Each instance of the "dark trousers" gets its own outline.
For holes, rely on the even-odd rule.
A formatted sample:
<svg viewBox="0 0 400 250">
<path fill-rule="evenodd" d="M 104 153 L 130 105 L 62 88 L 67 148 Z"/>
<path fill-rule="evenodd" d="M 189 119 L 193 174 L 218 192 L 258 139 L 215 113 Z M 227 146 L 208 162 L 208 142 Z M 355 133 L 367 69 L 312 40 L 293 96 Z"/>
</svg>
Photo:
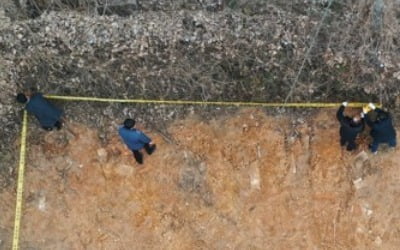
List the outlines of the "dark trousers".
<svg viewBox="0 0 400 250">
<path fill-rule="evenodd" d="M 346 149 L 349 151 L 355 150 L 357 147 L 356 142 L 355 144 L 355 140 L 347 140 L 343 138 L 341 138 L 340 142 L 341 146 L 345 146 L 347 143 L 347 145 Z"/>
<path fill-rule="evenodd" d="M 56 126 L 57 130 L 60 130 L 62 128 L 62 124 L 61 121 L 57 121 L 54 125 L 53 127 L 49 127 L 43 126 L 42 128 L 47 131 L 52 131 L 54 126 L 55 128 Z"/>
<path fill-rule="evenodd" d="M 133 153 L 136 160 L 139 164 L 143 164 L 143 153 L 140 152 L 140 150 L 132 150 Z M 156 145 L 151 145 L 147 143 L 147 144 L 144 145 L 144 148 L 147 153 L 147 154 L 151 155 L 155 150 L 156 149 Z"/>
<path fill-rule="evenodd" d="M 392 139 L 386 142 L 378 142 L 375 140 L 374 139 L 371 145 L 370 144 L 370 149 L 372 153 L 378 152 L 377 151 L 380 143 L 381 144 L 385 144 L 385 143 L 389 145 L 389 147 L 396 147 L 397 144 L 396 139 L 397 138 L 392 138 Z"/>
</svg>

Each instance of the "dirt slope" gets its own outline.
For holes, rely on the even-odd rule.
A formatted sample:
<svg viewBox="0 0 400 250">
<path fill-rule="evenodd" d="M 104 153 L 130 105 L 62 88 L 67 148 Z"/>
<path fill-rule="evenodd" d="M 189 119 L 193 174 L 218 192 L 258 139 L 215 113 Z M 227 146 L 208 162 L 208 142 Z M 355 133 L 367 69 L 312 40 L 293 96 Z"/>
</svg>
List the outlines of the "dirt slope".
<svg viewBox="0 0 400 250">
<path fill-rule="evenodd" d="M 355 153 L 349 154 L 338 147 L 338 133 L 333 111 L 323 111 L 312 119 L 291 121 L 285 117 L 268 117 L 258 110 L 244 110 L 238 115 L 205 122 L 195 117 L 176 122 L 169 127 L 170 141 L 166 142 L 163 137 L 153 131 L 148 131 L 160 147 L 154 155 L 145 158 L 145 165 L 138 168 L 129 152 L 115 134 L 108 142 L 100 141 L 98 131 L 78 124 L 72 124 L 71 129 L 76 135 L 65 131 L 48 133 L 37 145 L 30 145 L 25 186 L 25 198 L 22 229 L 22 249 L 268 249 L 395 249 L 400 243 L 400 215 L 398 162 L 400 158 L 399 151 L 384 149 L 375 157 L 367 153 L 364 145 Z M 0 246 L 9 248 L 14 210 L 14 189 L 0 193 L 0 208 L 3 214 L 0 218 Z M 364 136 L 361 140 L 365 145 L 367 141 Z"/>
</svg>

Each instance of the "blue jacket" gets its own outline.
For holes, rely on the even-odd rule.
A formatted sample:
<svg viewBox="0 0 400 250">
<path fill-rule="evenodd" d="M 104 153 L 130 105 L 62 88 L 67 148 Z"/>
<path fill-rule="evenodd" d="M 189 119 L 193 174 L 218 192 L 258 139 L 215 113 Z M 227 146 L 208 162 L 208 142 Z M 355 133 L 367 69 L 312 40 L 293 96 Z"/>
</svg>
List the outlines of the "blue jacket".
<svg viewBox="0 0 400 250">
<path fill-rule="evenodd" d="M 373 122 L 368 115 L 367 113 L 365 116 L 367 123 L 371 128 L 371 130 L 370 134 L 374 141 L 374 142 L 381 143 L 385 143 L 391 140 L 396 138 L 396 132 L 392 124 L 392 119 L 389 113 L 387 118 L 383 120 Z M 376 107 L 375 111 L 377 114 L 386 112 Z"/>
<path fill-rule="evenodd" d="M 53 127 L 57 121 L 59 121 L 63 112 L 45 99 L 41 93 L 37 93 L 32 96 L 31 97 L 26 105 L 26 110 L 30 113 L 31 113 L 37 118 L 40 123 L 42 127 Z"/>
<path fill-rule="evenodd" d="M 143 148 L 145 144 L 150 143 L 151 139 L 148 137 L 142 132 L 136 129 L 130 129 L 126 128 L 122 125 L 119 129 L 119 134 L 123 140 L 130 150 L 139 150 Z"/>
<path fill-rule="evenodd" d="M 365 126 L 364 124 L 364 120 L 362 119 L 360 123 L 356 124 L 353 123 L 352 118 L 345 116 L 344 117 L 343 111 L 344 113 L 345 106 L 342 105 L 338 110 L 337 113 L 337 119 L 339 120 L 340 124 L 340 134 L 341 138 L 347 141 L 355 141 L 357 135 L 363 131 Z"/>
</svg>

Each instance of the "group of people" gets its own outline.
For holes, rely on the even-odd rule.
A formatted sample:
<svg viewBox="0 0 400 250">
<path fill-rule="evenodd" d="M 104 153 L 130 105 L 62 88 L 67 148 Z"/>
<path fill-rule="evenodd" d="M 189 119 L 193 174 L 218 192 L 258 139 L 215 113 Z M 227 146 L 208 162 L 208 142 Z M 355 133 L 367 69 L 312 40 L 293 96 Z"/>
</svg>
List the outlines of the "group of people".
<svg viewBox="0 0 400 250">
<path fill-rule="evenodd" d="M 361 113 L 352 117 L 346 116 L 344 115 L 344 111 L 348 104 L 348 102 L 343 102 L 337 112 L 337 118 L 340 123 L 340 142 L 341 146 L 346 146 L 347 150 L 351 151 L 357 148 L 356 140 L 359 134 L 365 130 L 365 122 L 370 128 L 370 134 L 372 138 L 372 143 L 368 145 L 372 153 L 376 154 L 380 144 L 388 144 L 389 146 L 394 148 L 396 145 L 396 132 L 393 126 L 391 114 L 377 107 L 372 103 L 370 103 L 364 107 Z M 372 112 L 375 112 L 375 119 L 372 119 Z"/>
<path fill-rule="evenodd" d="M 28 93 L 30 94 L 19 93 L 16 98 L 18 102 L 25 104 L 25 109 L 36 117 L 43 129 L 50 132 L 54 128 L 61 129 L 63 124 L 62 115 L 63 115 L 63 111 L 55 106 L 46 99 L 44 97 L 41 93 Z M 133 153 L 135 159 L 139 164 L 143 164 L 143 154 L 140 150 L 144 149 L 150 155 L 156 150 L 156 146 L 148 136 L 139 130 L 135 128 L 135 120 L 131 119 L 126 119 L 123 124 L 119 128 L 118 132 L 124 142 Z"/>
<path fill-rule="evenodd" d="M 396 147 L 396 133 L 392 123 L 392 119 L 390 113 L 376 107 L 374 104 L 370 103 L 364 108 L 360 115 L 351 117 L 343 115 L 345 108 L 349 104 L 344 101 L 337 112 L 337 118 L 340 123 L 340 142 L 341 146 L 346 146 L 347 150 L 351 151 L 357 149 L 356 140 L 357 136 L 365 129 L 365 121 L 371 129 L 370 134 L 372 138 L 372 142 L 369 146 L 372 153 L 376 153 L 380 144 L 387 144 L 391 147 Z M 63 111 L 52 104 L 40 93 L 28 93 L 30 94 L 19 93 L 16 98 L 18 102 L 25 104 L 25 109 L 36 117 L 43 129 L 50 131 L 54 128 L 61 129 L 63 125 L 62 115 Z M 135 120 L 129 118 L 125 120 L 118 130 L 119 134 L 123 141 L 132 152 L 137 163 L 143 164 L 143 157 L 142 148 L 150 155 L 155 151 L 156 146 L 148 136 L 139 130 L 135 128 Z M 374 121 L 371 117 L 372 110 L 376 115 Z"/>
</svg>

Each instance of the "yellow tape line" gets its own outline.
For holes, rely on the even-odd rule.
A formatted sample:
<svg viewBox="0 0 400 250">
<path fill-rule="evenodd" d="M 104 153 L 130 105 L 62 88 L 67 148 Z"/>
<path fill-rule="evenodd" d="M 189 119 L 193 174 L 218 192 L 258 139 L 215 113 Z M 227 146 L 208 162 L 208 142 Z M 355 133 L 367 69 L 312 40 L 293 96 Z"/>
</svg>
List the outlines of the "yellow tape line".
<svg viewBox="0 0 400 250">
<path fill-rule="evenodd" d="M 21 220 L 22 206 L 23 194 L 24 176 L 25 168 L 26 146 L 27 128 L 28 120 L 27 115 L 27 111 L 24 111 L 23 115 L 23 119 L 21 135 L 21 143 L 20 154 L 18 174 L 17 187 L 16 208 L 15 215 L 14 228 L 13 239 L 12 250 L 19 250 L 19 244 L 20 228 Z"/>
<path fill-rule="evenodd" d="M 324 108 L 331 108 L 340 106 L 342 103 L 273 103 L 251 102 L 238 102 L 216 101 L 196 101 L 174 100 L 156 100 L 134 99 L 117 99 L 107 98 L 87 97 L 67 96 L 45 95 L 46 98 L 52 99 L 74 101 L 86 101 L 107 102 L 130 103 L 153 104 L 187 105 L 205 105 L 228 106 L 247 106 L 270 107 L 301 107 Z M 24 111 L 21 138 L 21 143 L 17 187 L 16 207 L 14 229 L 12 250 L 19 250 L 19 241 L 22 207 L 24 176 L 25 168 L 26 148 L 27 126 L 28 120 L 26 111 Z M 347 106 L 352 107 L 362 107 L 368 104 L 366 103 L 359 103 L 352 102 Z M 375 106 L 381 107 L 380 103 Z"/>
<path fill-rule="evenodd" d="M 87 97 L 67 96 L 47 95 L 44 97 L 51 99 L 65 100 L 72 101 L 84 101 L 107 102 L 130 103 L 153 104 L 159 104 L 182 105 L 205 105 L 228 106 L 247 106 L 270 107 L 302 107 L 325 108 L 330 108 L 337 107 L 341 105 L 341 103 L 274 103 L 252 102 L 237 102 L 215 101 L 203 101 L 169 100 L 156 100 L 134 99 L 117 99 L 107 98 Z M 350 102 L 348 107 L 363 107 L 369 103 L 354 103 Z M 381 106 L 377 104 L 378 107 Z"/>
</svg>

